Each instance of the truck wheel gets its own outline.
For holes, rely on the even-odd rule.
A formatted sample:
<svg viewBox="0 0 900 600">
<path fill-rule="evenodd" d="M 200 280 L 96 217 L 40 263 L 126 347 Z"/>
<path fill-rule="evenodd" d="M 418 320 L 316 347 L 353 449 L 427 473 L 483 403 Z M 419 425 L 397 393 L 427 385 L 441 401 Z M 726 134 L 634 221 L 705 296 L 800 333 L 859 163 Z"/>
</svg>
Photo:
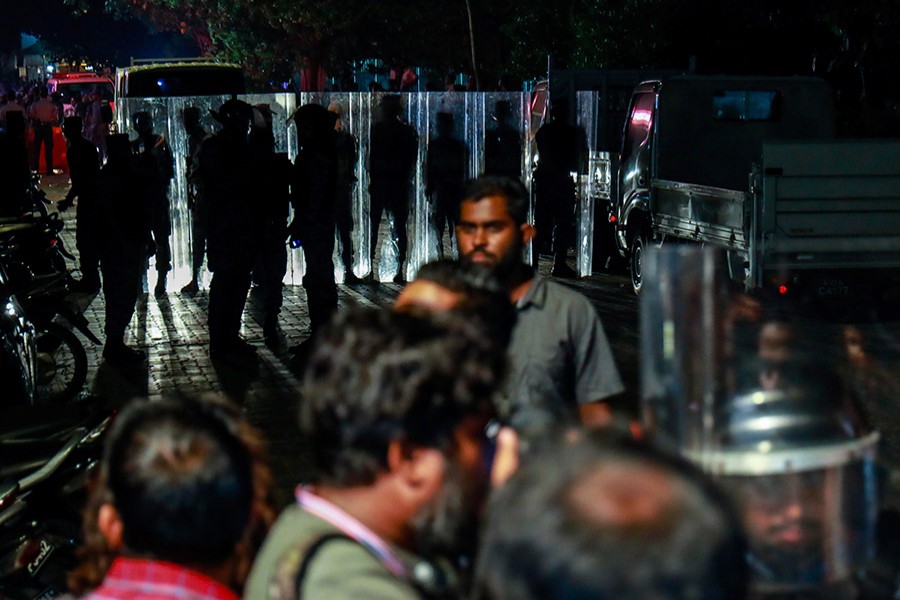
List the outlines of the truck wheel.
<svg viewBox="0 0 900 600">
<path fill-rule="evenodd" d="M 632 287 L 636 295 L 640 295 L 642 287 L 642 268 L 643 254 L 647 244 L 645 236 L 642 232 L 638 232 L 632 239 L 630 247 L 629 263 Z"/>
</svg>

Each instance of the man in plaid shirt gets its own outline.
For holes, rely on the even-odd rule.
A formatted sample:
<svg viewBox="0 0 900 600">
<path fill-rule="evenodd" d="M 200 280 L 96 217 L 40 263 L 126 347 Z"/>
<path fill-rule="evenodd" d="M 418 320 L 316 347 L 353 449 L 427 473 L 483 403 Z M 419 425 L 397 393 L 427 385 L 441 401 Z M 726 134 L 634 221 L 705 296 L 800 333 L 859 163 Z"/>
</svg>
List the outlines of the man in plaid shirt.
<svg viewBox="0 0 900 600">
<path fill-rule="evenodd" d="M 99 507 L 96 521 L 108 549 L 116 555 L 101 585 L 84 597 L 88 600 L 238 600 L 240 549 L 250 523 L 254 496 L 251 453 L 237 435 L 237 426 L 218 405 L 181 399 L 136 402 L 120 414 L 107 442 L 99 483 L 105 486 L 105 501 Z"/>
</svg>

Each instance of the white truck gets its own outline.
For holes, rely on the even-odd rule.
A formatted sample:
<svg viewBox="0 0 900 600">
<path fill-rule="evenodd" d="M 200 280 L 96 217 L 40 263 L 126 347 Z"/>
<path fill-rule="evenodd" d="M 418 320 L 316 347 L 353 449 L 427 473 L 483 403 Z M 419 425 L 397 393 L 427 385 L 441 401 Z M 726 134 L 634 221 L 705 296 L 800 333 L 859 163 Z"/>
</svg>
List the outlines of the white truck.
<svg viewBox="0 0 900 600">
<path fill-rule="evenodd" d="M 674 242 L 712 244 L 726 248 L 731 279 L 748 291 L 770 291 L 807 300 L 845 298 L 886 299 L 887 294 L 896 293 L 900 279 L 900 140 L 846 140 L 834 138 L 834 113 L 831 90 L 822 80 L 808 78 L 684 76 L 639 84 L 632 97 L 624 130 L 616 196 L 611 203 L 609 219 L 615 224 L 616 245 L 629 264 L 633 289 L 639 294 L 642 283 L 642 255 L 648 245 Z"/>
</svg>

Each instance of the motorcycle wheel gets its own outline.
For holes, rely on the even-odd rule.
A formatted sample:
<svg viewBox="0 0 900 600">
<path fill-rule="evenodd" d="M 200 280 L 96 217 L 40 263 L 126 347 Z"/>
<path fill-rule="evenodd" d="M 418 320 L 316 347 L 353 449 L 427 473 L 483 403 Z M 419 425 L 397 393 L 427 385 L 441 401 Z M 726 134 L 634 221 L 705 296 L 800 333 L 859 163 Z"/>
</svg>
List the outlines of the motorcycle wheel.
<svg viewBox="0 0 900 600">
<path fill-rule="evenodd" d="M 38 403 L 44 404 L 65 402 L 72 399 L 82 390 L 87 378 L 88 364 L 86 351 L 77 336 L 70 330 L 56 323 L 51 322 L 39 329 L 35 337 L 37 352 L 37 369 L 36 398 Z"/>
</svg>

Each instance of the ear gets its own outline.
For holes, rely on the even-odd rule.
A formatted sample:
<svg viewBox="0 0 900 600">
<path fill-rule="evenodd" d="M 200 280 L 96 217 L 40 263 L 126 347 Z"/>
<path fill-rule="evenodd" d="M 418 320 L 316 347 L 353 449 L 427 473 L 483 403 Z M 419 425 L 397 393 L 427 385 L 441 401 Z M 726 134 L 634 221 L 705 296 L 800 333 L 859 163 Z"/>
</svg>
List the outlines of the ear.
<svg viewBox="0 0 900 600">
<path fill-rule="evenodd" d="M 98 519 L 98 527 L 106 541 L 109 548 L 114 551 L 118 551 L 122 547 L 123 528 L 123 524 L 119 515 L 116 509 L 112 504 L 105 503 L 99 508 Z"/>
<path fill-rule="evenodd" d="M 536 234 L 536 229 L 531 223 L 525 223 L 520 226 L 523 244 L 527 245 L 534 238 Z"/>
<path fill-rule="evenodd" d="M 390 472 L 402 486 L 406 494 L 417 497 L 421 496 L 428 501 L 442 486 L 446 464 L 443 454 L 438 450 L 421 446 L 412 445 L 402 441 L 395 440 L 390 443 L 388 449 L 388 467 Z"/>
</svg>

